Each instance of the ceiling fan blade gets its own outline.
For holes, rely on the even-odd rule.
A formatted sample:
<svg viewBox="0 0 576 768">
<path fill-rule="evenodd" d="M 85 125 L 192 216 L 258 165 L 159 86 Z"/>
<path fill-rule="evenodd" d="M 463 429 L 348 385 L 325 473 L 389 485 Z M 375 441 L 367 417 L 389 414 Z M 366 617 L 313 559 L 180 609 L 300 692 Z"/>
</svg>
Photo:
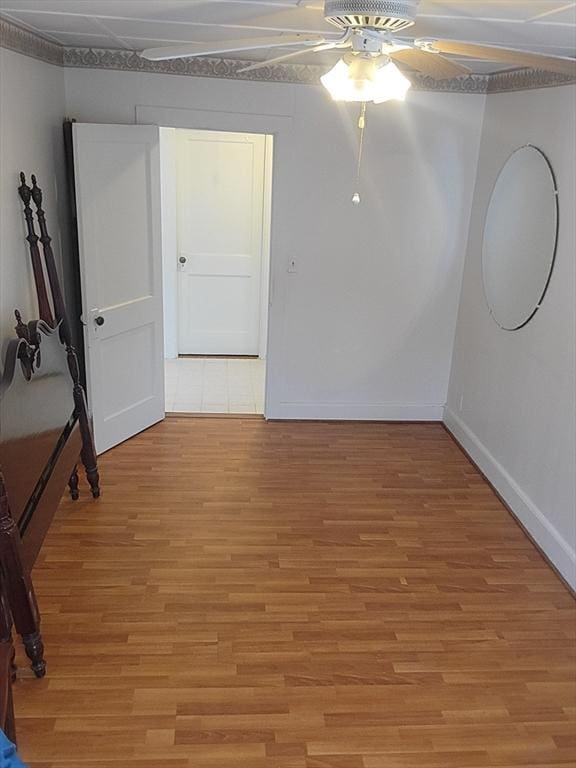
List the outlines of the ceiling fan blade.
<svg viewBox="0 0 576 768">
<path fill-rule="evenodd" d="M 416 70 L 437 80 L 450 79 L 468 74 L 470 73 L 470 69 L 463 65 L 452 61 L 439 54 L 416 48 L 407 48 L 402 50 L 394 51 L 389 54 L 394 61 L 404 64 Z"/>
<path fill-rule="evenodd" d="M 301 56 L 306 53 L 317 52 L 332 49 L 336 47 L 336 43 L 329 42 L 310 48 L 305 48 L 263 61 L 255 63 L 238 70 L 239 73 L 242 73 L 252 71 L 263 68 L 267 66 Z"/>
<path fill-rule="evenodd" d="M 520 67 L 530 67 L 561 74 L 576 76 L 576 59 L 568 57 L 561 57 L 515 49 L 501 48 L 497 46 L 483 45 L 459 41 L 447 40 L 424 41 L 433 50 L 442 53 L 452 54 L 490 61 L 507 63 Z"/>
<path fill-rule="evenodd" d="M 200 56 L 221 55 L 219 54 L 276 47 L 286 47 L 318 44 L 324 42 L 324 38 L 319 35 L 296 35 L 279 35 L 267 37 L 215 41 L 211 43 L 194 43 L 146 49 L 139 54 L 142 58 L 153 61 L 159 61 Z"/>
</svg>

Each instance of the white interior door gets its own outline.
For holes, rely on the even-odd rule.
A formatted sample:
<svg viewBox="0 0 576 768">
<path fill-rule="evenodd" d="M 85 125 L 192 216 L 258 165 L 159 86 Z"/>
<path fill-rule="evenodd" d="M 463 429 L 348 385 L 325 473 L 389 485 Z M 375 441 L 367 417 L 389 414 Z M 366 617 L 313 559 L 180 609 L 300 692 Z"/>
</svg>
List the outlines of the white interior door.
<svg viewBox="0 0 576 768">
<path fill-rule="evenodd" d="M 74 124 L 74 151 L 86 353 L 88 396 L 93 415 L 96 449 L 99 454 L 164 418 L 160 185 L 159 146 L 159 129 L 154 126 L 138 126 Z"/>
<path fill-rule="evenodd" d="M 178 308 L 179 354 L 258 355 L 259 349 L 261 283 L 262 279 L 266 139 L 264 135 L 182 130 L 177 132 Z"/>
</svg>

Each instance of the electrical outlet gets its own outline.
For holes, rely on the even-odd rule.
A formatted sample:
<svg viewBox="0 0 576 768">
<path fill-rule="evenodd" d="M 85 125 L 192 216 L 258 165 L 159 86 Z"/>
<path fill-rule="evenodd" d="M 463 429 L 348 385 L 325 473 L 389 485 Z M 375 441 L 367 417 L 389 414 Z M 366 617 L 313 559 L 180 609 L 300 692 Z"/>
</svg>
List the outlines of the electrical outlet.
<svg viewBox="0 0 576 768">
<path fill-rule="evenodd" d="M 463 411 L 464 397 L 463 395 L 460 396 L 459 405 L 459 412 L 461 412 Z"/>
<path fill-rule="evenodd" d="M 297 273 L 298 271 L 296 258 L 294 257 L 290 257 L 288 261 L 288 265 L 287 270 L 288 273 Z"/>
</svg>

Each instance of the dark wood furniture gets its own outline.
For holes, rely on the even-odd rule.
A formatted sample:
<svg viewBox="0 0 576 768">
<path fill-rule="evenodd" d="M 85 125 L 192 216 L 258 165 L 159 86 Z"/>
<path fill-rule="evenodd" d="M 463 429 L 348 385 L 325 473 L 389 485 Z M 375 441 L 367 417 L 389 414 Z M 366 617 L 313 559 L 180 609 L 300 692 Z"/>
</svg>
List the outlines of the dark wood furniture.
<svg viewBox="0 0 576 768">
<path fill-rule="evenodd" d="M 0 619 L 0 717 L 11 700 L 4 692 L 10 684 L 10 675 L 6 679 L 4 656 L 10 653 L 12 621 L 21 636 L 34 673 L 39 677 L 45 674 L 44 648 L 40 632 L 40 617 L 30 574 L 59 502 L 68 484 L 72 498 L 78 498 L 78 462 L 82 460 L 93 497 L 99 497 L 99 476 L 89 417 L 76 354 L 73 345 L 42 203 L 42 193 L 33 175 L 31 189 L 22 174 L 18 191 L 23 203 L 40 318 L 24 324 L 19 311 L 15 311 L 15 337 L 4 343 L 0 379 L 0 574 L 3 599 Z M 36 235 L 35 218 L 38 223 L 40 235 Z M 31 201 L 36 206 L 35 217 L 30 205 Z"/>
<path fill-rule="evenodd" d="M 12 619 L 8 605 L 4 584 L 4 578 L 0 568 L 0 727 L 11 741 L 15 741 L 15 730 L 12 691 L 12 684 L 14 677 L 14 648 L 12 640 Z"/>
</svg>

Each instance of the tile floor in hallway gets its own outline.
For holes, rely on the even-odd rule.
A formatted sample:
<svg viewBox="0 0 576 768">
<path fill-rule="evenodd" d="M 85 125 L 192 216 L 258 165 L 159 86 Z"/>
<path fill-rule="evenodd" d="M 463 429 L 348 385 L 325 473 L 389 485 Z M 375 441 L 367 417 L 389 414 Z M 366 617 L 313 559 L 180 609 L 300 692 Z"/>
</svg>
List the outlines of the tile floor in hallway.
<svg viewBox="0 0 576 768">
<path fill-rule="evenodd" d="M 264 413 L 264 401 L 265 361 L 257 358 L 221 358 L 182 357 L 175 359 L 166 359 L 165 367 L 166 412 L 241 413 Z"/>
</svg>

